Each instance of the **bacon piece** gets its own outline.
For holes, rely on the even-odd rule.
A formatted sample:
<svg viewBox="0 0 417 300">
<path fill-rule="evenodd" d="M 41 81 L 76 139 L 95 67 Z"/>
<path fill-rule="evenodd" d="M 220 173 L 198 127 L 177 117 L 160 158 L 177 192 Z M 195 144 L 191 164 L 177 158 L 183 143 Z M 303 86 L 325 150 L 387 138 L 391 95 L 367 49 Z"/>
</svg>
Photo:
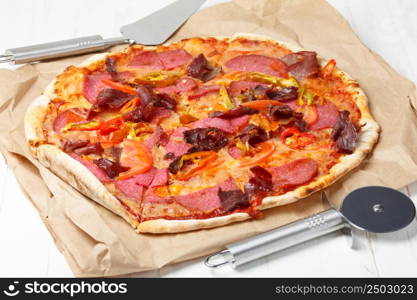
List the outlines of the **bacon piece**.
<svg viewBox="0 0 417 300">
<path fill-rule="evenodd" d="M 237 190 L 238 187 L 233 179 L 229 179 L 213 187 L 204 189 L 187 195 L 183 195 L 174 197 L 174 201 L 189 209 L 203 212 L 212 210 L 218 208 L 222 207 L 220 199 L 218 195 L 218 191 L 220 188 L 224 191 Z"/>
<path fill-rule="evenodd" d="M 93 74 L 87 75 L 84 81 L 83 90 L 84 97 L 91 103 L 95 103 L 98 95 L 100 91 L 106 87 L 101 81 L 102 80 L 110 80 L 112 76 L 108 73 L 96 73 L 98 74 Z"/>
<path fill-rule="evenodd" d="M 175 84 L 166 87 L 156 88 L 154 90 L 155 92 L 160 93 L 172 94 L 186 92 L 192 90 L 197 87 L 196 81 L 191 78 L 183 78 L 178 80 L 177 80 Z"/>
<path fill-rule="evenodd" d="M 200 98 L 208 94 L 220 91 L 221 85 L 204 85 L 199 88 L 191 95 L 187 98 L 190 99 L 195 99 Z"/>
<path fill-rule="evenodd" d="M 70 156 L 82 164 L 95 176 L 102 182 L 110 182 L 111 180 L 111 178 L 101 169 L 96 165 L 86 160 L 75 154 L 69 154 Z"/>
<path fill-rule="evenodd" d="M 292 53 L 281 58 L 282 61 L 288 65 L 288 71 L 295 77 L 299 80 L 301 80 L 305 78 L 312 77 L 316 76 L 320 71 L 320 67 L 317 60 L 317 53 L 310 51 L 299 51 L 301 52 Z"/>
<path fill-rule="evenodd" d="M 339 152 L 351 154 L 355 150 L 358 139 L 358 130 L 353 122 L 349 118 L 349 111 L 345 110 L 339 113 L 339 115 L 336 122 L 333 127 L 331 134 L 336 143 Z"/>
<path fill-rule="evenodd" d="M 221 66 L 215 69 L 210 65 L 205 56 L 201 53 L 195 58 L 190 63 L 187 68 L 187 74 L 192 77 L 202 80 L 204 82 L 211 80 L 219 74 L 221 70 Z"/>
<path fill-rule="evenodd" d="M 330 128 L 334 126 L 339 115 L 338 108 L 331 102 L 327 102 L 326 104 L 322 105 L 317 105 L 316 109 L 317 107 L 318 118 L 316 122 L 310 125 L 309 129 L 314 130 L 318 130 L 326 128 Z"/>
<path fill-rule="evenodd" d="M 272 174 L 272 178 L 273 184 L 275 189 L 284 188 L 290 188 L 305 184 L 309 182 L 317 175 L 318 171 L 318 163 L 312 159 L 306 158 L 295 160 L 283 165 L 276 167 L 269 168 L 268 171 Z"/>
<path fill-rule="evenodd" d="M 233 71 L 250 72 L 259 72 L 275 76 L 283 77 L 288 78 L 287 65 L 280 60 L 280 59 L 262 55 L 250 54 L 248 55 L 243 55 L 235 57 L 225 63 L 225 67 L 229 70 Z"/>
</svg>

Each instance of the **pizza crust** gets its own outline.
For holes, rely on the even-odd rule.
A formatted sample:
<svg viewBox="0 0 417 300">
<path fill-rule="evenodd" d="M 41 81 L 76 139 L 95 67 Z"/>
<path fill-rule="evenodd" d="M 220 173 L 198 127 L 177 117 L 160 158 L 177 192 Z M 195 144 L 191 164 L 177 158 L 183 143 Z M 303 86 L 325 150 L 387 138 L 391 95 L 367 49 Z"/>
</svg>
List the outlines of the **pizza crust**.
<svg viewBox="0 0 417 300">
<path fill-rule="evenodd" d="M 169 220 L 165 219 L 159 219 L 151 220 L 140 223 L 127 212 L 119 200 L 111 194 L 101 182 L 83 165 L 65 153 L 56 146 L 44 144 L 44 138 L 42 130 L 42 124 L 47 111 L 48 103 L 54 96 L 54 88 L 55 80 L 53 80 L 45 90 L 44 94 L 35 99 L 26 112 L 24 123 L 26 139 L 33 154 L 39 161 L 72 186 L 90 198 L 123 218 L 133 226 L 138 233 L 169 233 L 182 232 L 225 225 L 233 222 L 242 221 L 250 218 L 249 214 L 240 212 L 228 215 L 204 219 Z M 354 152 L 341 158 L 340 162 L 332 167 L 327 175 L 320 177 L 306 185 L 298 187 L 294 190 L 282 195 L 264 198 L 260 210 L 288 204 L 308 196 L 328 186 L 359 165 L 377 142 L 380 128 L 371 115 L 369 111 L 367 98 L 357 82 L 344 72 L 336 68 L 334 72 L 346 83 L 350 83 L 350 87 L 355 94 L 354 100 L 361 113 L 361 118 L 359 123 L 363 125 L 361 129 L 358 144 Z M 79 66 L 87 66 L 92 63 L 105 59 L 111 53 L 103 53 L 92 56 Z M 267 37 L 250 34 L 237 34 L 231 40 L 238 38 L 247 38 L 277 42 L 273 40 Z M 277 43 L 293 51 L 301 51 L 304 49 L 282 42 Z M 319 57 L 319 61 L 323 67 L 327 62 Z M 153 49 L 156 47 L 144 47 L 144 49 Z M 221 39 L 225 37 L 215 37 Z"/>
</svg>

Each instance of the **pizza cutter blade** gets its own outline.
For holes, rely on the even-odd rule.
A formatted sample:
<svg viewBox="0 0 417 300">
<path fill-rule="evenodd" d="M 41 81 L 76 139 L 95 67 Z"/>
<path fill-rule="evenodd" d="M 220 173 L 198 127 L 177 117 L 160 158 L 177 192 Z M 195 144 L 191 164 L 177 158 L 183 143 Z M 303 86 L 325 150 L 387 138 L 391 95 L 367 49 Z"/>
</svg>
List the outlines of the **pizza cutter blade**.
<svg viewBox="0 0 417 300">
<path fill-rule="evenodd" d="M 236 267 L 262 257 L 334 231 L 345 228 L 350 229 L 354 228 L 365 231 L 377 233 L 384 233 L 396 231 L 405 228 L 414 220 L 416 212 L 415 206 L 409 197 L 394 189 L 380 186 L 369 186 L 354 190 L 345 197 L 341 206 L 340 211 L 333 208 L 320 213 L 244 240 L 226 246 L 225 250 L 218 252 L 207 257 L 205 265 L 212 268 L 227 264 Z M 327 201 L 327 196 L 323 192 L 323 196 Z"/>
<path fill-rule="evenodd" d="M 6 62 L 19 64 L 32 62 L 88 53 L 105 50 L 112 46 L 129 43 L 131 44 L 136 43 L 146 45 L 158 45 L 164 42 L 194 13 L 206 0 L 177 0 L 169 5 L 133 23 L 121 27 L 120 31 L 122 36 L 118 37 L 103 39 L 100 35 L 96 35 L 54 42 L 9 49 L 5 50 L 4 55 L 0 55 L 0 63 Z"/>
</svg>

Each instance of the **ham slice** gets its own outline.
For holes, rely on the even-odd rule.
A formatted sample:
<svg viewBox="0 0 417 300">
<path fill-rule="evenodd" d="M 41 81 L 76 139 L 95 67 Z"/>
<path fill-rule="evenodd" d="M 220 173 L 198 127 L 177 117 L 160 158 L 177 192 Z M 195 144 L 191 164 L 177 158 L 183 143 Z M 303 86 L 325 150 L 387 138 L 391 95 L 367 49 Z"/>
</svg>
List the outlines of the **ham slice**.
<svg viewBox="0 0 417 300">
<path fill-rule="evenodd" d="M 220 184 L 213 187 L 204 189 L 187 195 L 183 195 L 174 197 L 174 201 L 189 209 L 203 212 L 212 210 L 221 207 L 221 203 L 220 199 L 217 194 L 220 187 L 224 191 L 234 190 L 238 189 L 238 187 L 233 179 L 228 179 Z"/>
<path fill-rule="evenodd" d="M 154 91 L 158 93 L 172 94 L 186 92 L 191 90 L 197 87 L 196 83 L 193 79 L 189 78 L 182 78 L 184 79 L 177 80 L 175 84 L 174 85 L 166 86 L 168 87 L 155 88 Z"/>
<path fill-rule="evenodd" d="M 310 51 L 299 51 L 301 52 L 292 53 L 281 58 L 282 61 L 287 64 L 289 73 L 290 73 L 299 80 L 301 80 L 305 78 L 314 76 L 318 74 L 320 70 L 320 67 L 317 60 L 317 53 Z"/>
<path fill-rule="evenodd" d="M 336 122 L 337 119 L 339 114 L 338 109 L 332 102 L 327 102 L 327 103 L 323 105 L 319 105 L 315 108 L 317 108 L 318 118 L 316 122 L 311 125 L 310 125 L 309 129 L 314 130 L 318 130 L 326 128 L 332 128 Z"/>
<path fill-rule="evenodd" d="M 136 201 L 140 202 L 140 199 L 141 201 L 143 195 L 144 187 L 136 183 L 134 178 L 130 178 L 130 179 L 116 181 L 115 185 L 118 190 L 126 196 L 135 200 Z"/>
<path fill-rule="evenodd" d="M 280 60 L 280 59 L 262 55 L 251 54 L 247 55 L 243 55 L 235 57 L 226 62 L 225 65 L 226 69 L 231 71 L 252 72 L 259 72 L 270 75 L 281 77 L 288 77 L 287 65 Z"/>
<path fill-rule="evenodd" d="M 244 127 L 249 123 L 250 117 L 249 115 L 245 115 L 238 117 L 231 119 L 230 118 L 230 123 L 232 127 L 234 132 L 235 132 Z"/>
<path fill-rule="evenodd" d="M 305 184 L 309 182 L 317 175 L 318 171 L 318 163 L 312 159 L 306 158 L 295 160 L 283 165 L 276 167 L 269 168 L 268 170 L 272 175 L 272 179 L 274 188 L 289 188 Z"/>
<path fill-rule="evenodd" d="M 184 50 L 180 49 L 176 50 L 170 50 L 161 52 L 151 51 L 142 51 L 135 55 L 129 65 L 129 66 L 134 67 L 151 69 L 158 70 L 167 70 L 176 68 L 181 66 L 189 62 L 193 58 L 190 54 Z"/>
<path fill-rule="evenodd" d="M 222 85 L 204 85 L 199 88 L 191 95 L 187 98 L 191 99 L 195 99 L 200 98 L 208 94 L 217 92 L 220 90 L 221 86 Z"/>
<path fill-rule="evenodd" d="M 82 164 L 95 176 L 103 183 L 110 182 L 112 181 L 110 177 L 106 176 L 108 175 L 96 165 L 86 160 L 75 154 L 70 154 L 70 156 Z"/>
<path fill-rule="evenodd" d="M 80 115 L 79 112 L 78 114 L 76 109 L 68 109 L 59 114 L 55 119 L 53 123 L 53 127 L 54 131 L 60 133 L 63 128 L 69 123 L 73 123 L 80 122 L 86 119 L 82 116 L 80 110 Z"/>
<path fill-rule="evenodd" d="M 108 73 L 100 73 L 98 74 L 93 74 L 87 75 L 84 81 L 83 92 L 85 98 L 91 103 L 95 103 L 96 101 L 97 96 L 102 89 L 106 87 L 105 86 L 101 81 L 102 80 L 110 80 L 112 76 Z"/>
</svg>

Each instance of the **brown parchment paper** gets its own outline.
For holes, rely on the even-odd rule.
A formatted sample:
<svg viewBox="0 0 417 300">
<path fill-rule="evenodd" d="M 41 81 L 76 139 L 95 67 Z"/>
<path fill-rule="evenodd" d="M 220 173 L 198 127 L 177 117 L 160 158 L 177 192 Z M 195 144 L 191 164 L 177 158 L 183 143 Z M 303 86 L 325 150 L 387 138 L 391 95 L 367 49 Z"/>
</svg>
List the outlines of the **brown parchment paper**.
<svg viewBox="0 0 417 300">
<path fill-rule="evenodd" d="M 15 71 L 0 69 L 0 147 L 8 165 L 14 172 L 25 195 L 31 200 L 54 239 L 57 246 L 64 255 L 76 276 L 112 276 L 159 268 L 167 264 L 197 257 L 222 249 L 223 245 L 266 231 L 323 210 L 329 206 L 321 202 L 319 193 L 293 204 L 268 210 L 262 220 L 252 220 L 219 228 L 178 234 L 154 235 L 136 234 L 125 221 L 82 195 L 32 159 L 24 140 L 23 119 L 26 108 L 56 75 L 69 65 L 84 61 L 87 56 L 80 56 L 56 61 L 23 66 Z M 278 40 L 286 41 L 317 52 L 326 59 L 335 58 L 339 67 L 359 81 L 369 98 L 372 113 L 382 127 L 381 138 L 373 154 L 356 169 L 329 189 L 333 204 L 337 206 L 344 195 L 355 188 L 366 185 L 383 185 L 398 188 L 417 180 L 417 120 L 415 112 L 417 95 L 413 84 L 398 74 L 377 55 L 364 46 L 338 12 L 323 0 L 238 0 L 209 8 L 196 14 L 174 35 L 173 40 L 200 35 L 230 36 L 238 32 L 246 32 L 267 35 Z"/>
</svg>

